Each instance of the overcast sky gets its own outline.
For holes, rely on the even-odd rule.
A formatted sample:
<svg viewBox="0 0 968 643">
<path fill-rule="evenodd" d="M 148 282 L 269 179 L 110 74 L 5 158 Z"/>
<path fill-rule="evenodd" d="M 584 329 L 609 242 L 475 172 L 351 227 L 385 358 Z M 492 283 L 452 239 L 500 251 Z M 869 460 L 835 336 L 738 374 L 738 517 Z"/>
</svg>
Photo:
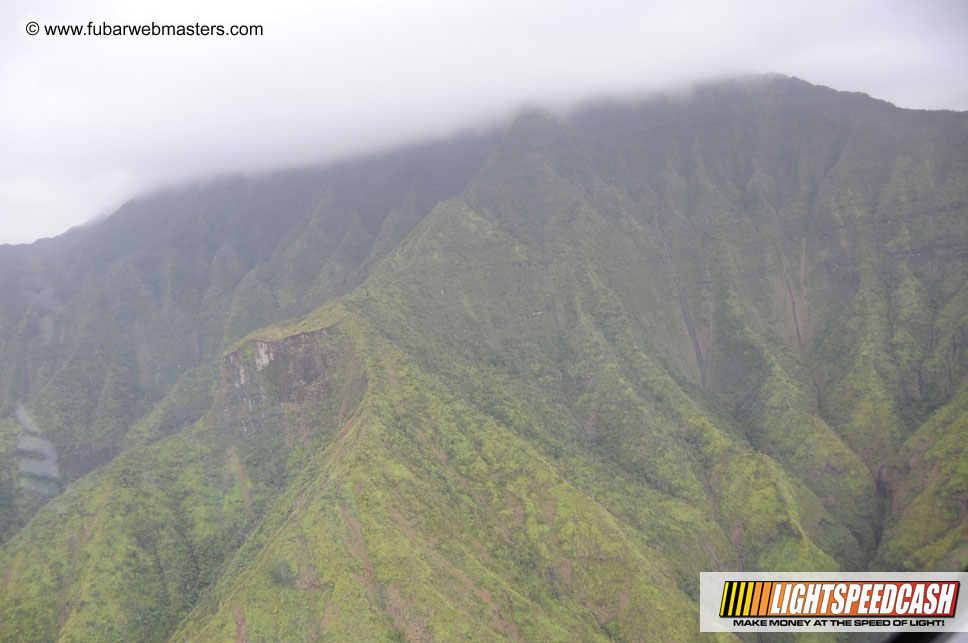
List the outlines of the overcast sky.
<svg viewBox="0 0 968 643">
<path fill-rule="evenodd" d="M 958 0 L 712 1 L 575 0 L 399 1 L 394 2 L 281 0 L 271 2 L 175 0 L 133 3 L 116 0 L 2 0 L 0 22 L 0 243 L 29 242 L 103 215 L 138 193 L 171 183 L 233 171 L 249 171 L 325 161 L 422 138 L 446 135 L 464 126 L 507 117 L 522 103 L 560 104 L 601 93 L 639 92 L 720 76 L 756 72 L 778 72 L 844 90 L 862 91 L 904 107 L 968 110 L 968 2 Z M 86 23 L 262 25 L 265 35 L 252 37 L 59 37 L 43 35 L 45 25 Z M 32 36 L 25 30 L 28 22 L 37 21 L 42 32 Z"/>
</svg>

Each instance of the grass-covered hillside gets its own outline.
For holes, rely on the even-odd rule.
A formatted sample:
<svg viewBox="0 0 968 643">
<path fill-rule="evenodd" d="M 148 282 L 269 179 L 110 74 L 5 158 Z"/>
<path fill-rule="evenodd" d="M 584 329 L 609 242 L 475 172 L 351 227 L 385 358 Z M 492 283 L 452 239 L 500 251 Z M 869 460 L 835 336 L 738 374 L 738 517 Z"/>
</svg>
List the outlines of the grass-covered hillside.
<svg viewBox="0 0 968 643">
<path fill-rule="evenodd" d="M 952 570 L 968 565 L 968 120 L 963 113 L 916 112 L 780 76 L 700 86 L 688 96 L 593 104 L 564 117 L 532 110 L 494 134 L 464 137 L 320 170 L 229 180 L 134 201 L 109 219 L 50 241 L 0 252 L 0 602 L 0 640 L 664 640 L 696 637 L 699 572 L 715 570 Z"/>
</svg>

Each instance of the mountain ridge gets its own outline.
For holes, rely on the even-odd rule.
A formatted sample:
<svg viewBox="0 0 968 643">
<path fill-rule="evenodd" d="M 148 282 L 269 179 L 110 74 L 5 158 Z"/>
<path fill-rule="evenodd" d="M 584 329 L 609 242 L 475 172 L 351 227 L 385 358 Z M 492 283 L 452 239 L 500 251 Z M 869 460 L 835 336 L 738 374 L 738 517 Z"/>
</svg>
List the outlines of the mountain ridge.
<svg viewBox="0 0 968 643">
<path fill-rule="evenodd" d="M 72 288 L 82 257 L 47 282 L 7 267 L 0 275 L 0 297 L 23 317 L 0 316 L 0 353 L 22 343 L 44 355 L 0 370 L 5 411 L 21 398 L 60 453 L 91 437 L 118 450 L 85 466 L 65 464 L 68 487 L 21 527 L 43 501 L 17 489 L 16 449 L 5 448 L 3 498 L 19 512 L 0 551 L 0 605 L 6 636 L 51 638 L 307 638 L 364 632 L 373 639 L 581 637 L 626 640 L 694 635 L 699 570 L 945 569 L 965 565 L 964 469 L 965 335 L 967 324 L 968 115 L 913 112 L 788 78 L 705 85 L 687 99 L 590 106 L 565 118 L 531 110 L 498 134 L 449 142 L 354 166 L 326 191 L 312 174 L 289 198 L 291 227 L 268 238 L 258 225 L 276 198 L 191 197 L 181 207 L 185 230 L 156 245 L 164 260 L 127 259 L 129 270 L 90 268 L 77 293 L 95 293 L 104 317 L 90 317 L 91 304 L 50 305 Z M 79 396 L 60 393 L 91 364 L 105 365 L 89 424 L 57 430 L 58 410 L 45 407 L 39 386 L 73 410 Z M 203 234 L 201 213 L 241 223 L 229 237 Z M 10 409 L 2 424 L 5 444 L 22 432 Z M 140 335 L 107 331 L 132 318 L 144 325 Z M 89 320 L 71 343 L 72 319 Z M 131 342 L 130 352 L 116 351 L 119 335 Z M 223 238 L 255 242 L 225 249 Z M 231 208 L 241 202 L 250 208 L 251 220 Z"/>
</svg>

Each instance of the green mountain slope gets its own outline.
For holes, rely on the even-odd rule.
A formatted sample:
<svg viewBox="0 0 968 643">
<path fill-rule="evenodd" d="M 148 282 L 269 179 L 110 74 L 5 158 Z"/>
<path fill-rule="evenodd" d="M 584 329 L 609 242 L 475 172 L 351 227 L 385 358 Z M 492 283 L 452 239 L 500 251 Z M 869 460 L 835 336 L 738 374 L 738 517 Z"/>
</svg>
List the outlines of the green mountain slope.
<svg viewBox="0 0 968 643">
<path fill-rule="evenodd" d="M 462 139 L 332 170 L 154 197 L 175 232 L 124 245 L 125 235 L 145 225 L 123 210 L 67 249 L 0 251 L 3 349 L 11 357 L 2 375 L 8 416 L 0 422 L 7 541 L 0 550 L 0 637 L 28 640 L 384 640 L 652 640 L 695 636 L 700 570 L 956 569 L 968 565 L 965 452 L 968 303 L 968 116 L 914 111 L 780 77 L 706 85 L 687 98 L 590 105 L 565 118 L 529 111 L 497 136 Z M 80 277 L 84 242 L 126 249 Z M 138 266 L 164 267 L 168 288 L 134 287 Z M 291 213 L 292 223 L 265 229 L 277 209 Z M 109 449 L 84 463 L 59 454 Z M 42 318 L 44 297 L 68 300 Z M 63 483 L 77 478 L 19 527 Z M 307 181 L 304 191 L 282 187 L 299 177 Z"/>
<path fill-rule="evenodd" d="M 128 203 L 113 218 L 67 234 L 68 240 L 50 240 L 26 247 L 0 247 L 0 286 L 0 348 L 6 358 L 0 364 L 0 414 L 12 416 L 19 402 L 56 450 L 61 486 L 100 466 L 132 444 L 164 435 L 198 419 L 210 404 L 203 392 L 212 386 L 213 368 L 225 347 L 256 328 L 312 311 L 330 296 L 351 290 L 436 200 L 457 193 L 479 165 L 494 136 L 465 136 L 320 170 L 297 171 L 249 179 L 238 177 L 180 191 L 165 192 Z M 128 432 L 192 369 L 197 369 L 181 393 L 164 402 L 165 409 L 132 436 Z M 30 502 L 16 486 L 0 487 L 0 497 L 22 505 Z M 4 539 L 24 523 L 6 516 L 0 535 Z"/>
</svg>

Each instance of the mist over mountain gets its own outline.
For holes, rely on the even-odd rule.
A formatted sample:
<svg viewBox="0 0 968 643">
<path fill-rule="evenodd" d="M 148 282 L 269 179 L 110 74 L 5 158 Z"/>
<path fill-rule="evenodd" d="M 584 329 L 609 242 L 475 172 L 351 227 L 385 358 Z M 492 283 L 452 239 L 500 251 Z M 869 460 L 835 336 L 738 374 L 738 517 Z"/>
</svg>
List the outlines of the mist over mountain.
<svg viewBox="0 0 968 643">
<path fill-rule="evenodd" d="M 10 640 L 454 640 L 659 640 L 696 637 L 700 571 L 956 570 L 968 561 L 968 113 L 905 110 L 867 96 L 773 76 L 704 84 L 685 96 L 591 103 L 565 116 L 532 109 L 502 127 L 330 166 L 222 180 L 133 199 L 109 218 L 31 246 L 0 246 L 0 636 Z"/>
</svg>

